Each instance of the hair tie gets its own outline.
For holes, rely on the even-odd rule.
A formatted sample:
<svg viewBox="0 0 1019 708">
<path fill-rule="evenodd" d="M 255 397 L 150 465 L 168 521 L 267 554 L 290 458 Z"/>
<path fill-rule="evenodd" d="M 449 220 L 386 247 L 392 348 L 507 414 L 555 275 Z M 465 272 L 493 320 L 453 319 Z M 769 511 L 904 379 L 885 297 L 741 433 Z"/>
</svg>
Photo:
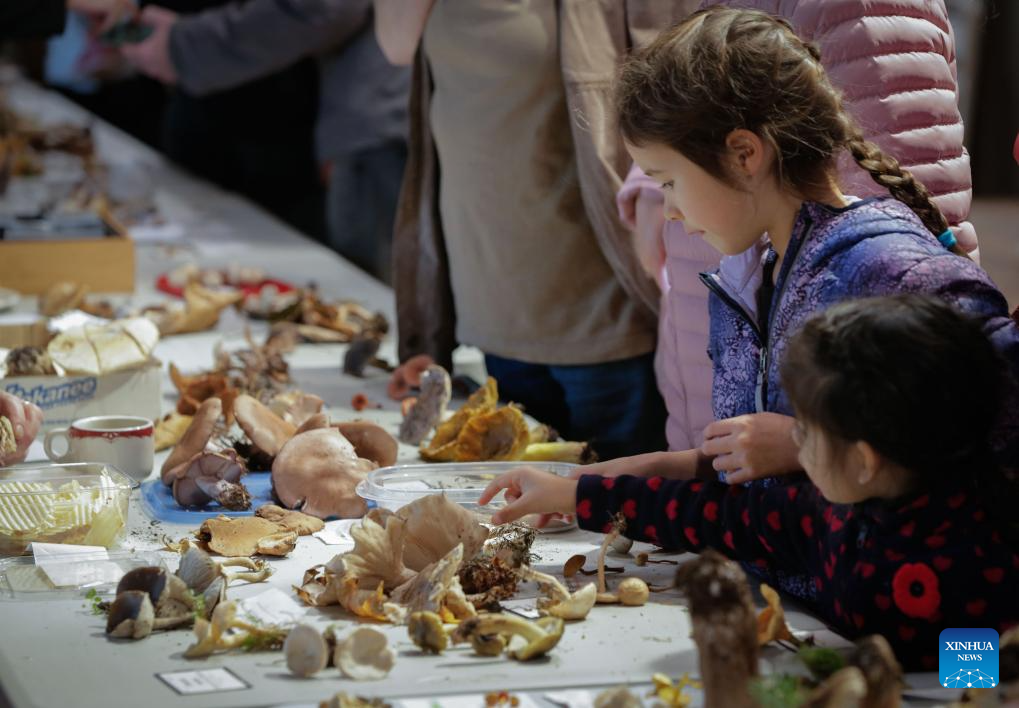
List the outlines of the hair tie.
<svg viewBox="0 0 1019 708">
<path fill-rule="evenodd" d="M 937 237 L 939 242 L 947 249 L 951 249 L 957 245 L 957 240 L 950 228 L 945 230 Z"/>
</svg>

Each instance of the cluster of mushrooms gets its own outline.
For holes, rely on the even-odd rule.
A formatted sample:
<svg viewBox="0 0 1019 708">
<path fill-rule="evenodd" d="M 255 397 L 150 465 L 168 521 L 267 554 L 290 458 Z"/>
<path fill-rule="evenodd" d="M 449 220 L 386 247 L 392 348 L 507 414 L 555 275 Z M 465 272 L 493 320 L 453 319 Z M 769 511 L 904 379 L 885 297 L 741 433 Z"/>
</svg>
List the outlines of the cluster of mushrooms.
<svg viewBox="0 0 1019 708">
<path fill-rule="evenodd" d="M 321 412 L 322 402 L 318 397 L 302 394 L 287 401 L 289 405 L 278 413 L 252 396 L 241 395 L 232 400 L 231 415 L 244 435 L 241 440 L 225 436 L 224 402 L 218 397 L 210 397 L 199 405 L 188 427 L 162 467 L 161 476 L 163 483 L 172 488 L 174 499 L 183 507 L 204 507 L 214 502 L 226 509 L 243 510 L 250 508 L 251 498 L 241 479 L 252 468 L 271 469 L 273 489 L 282 506 L 322 519 L 330 517 L 353 518 L 362 516 L 366 510 L 365 502 L 356 493 L 355 488 L 370 470 L 395 463 L 398 447 L 396 440 L 378 425 L 365 421 L 332 423 L 327 414 Z"/>
</svg>

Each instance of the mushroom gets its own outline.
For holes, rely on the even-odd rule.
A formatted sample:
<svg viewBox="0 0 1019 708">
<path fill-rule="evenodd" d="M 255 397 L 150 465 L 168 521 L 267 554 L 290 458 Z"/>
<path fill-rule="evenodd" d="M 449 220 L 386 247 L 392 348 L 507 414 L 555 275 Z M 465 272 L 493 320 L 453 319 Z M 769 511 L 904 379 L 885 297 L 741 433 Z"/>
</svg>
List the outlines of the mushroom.
<svg viewBox="0 0 1019 708">
<path fill-rule="evenodd" d="M 222 401 L 214 396 L 203 401 L 195 413 L 190 424 L 179 441 L 165 461 L 161 469 L 162 482 L 168 486 L 172 485 L 178 476 L 177 468 L 185 465 L 197 455 L 203 453 L 214 433 L 217 422 L 222 413 Z"/>
<path fill-rule="evenodd" d="M 441 618 L 434 612 L 423 611 L 411 613 L 408 620 L 408 634 L 412 642 L 425 653 L 439 654 L 447 648 L 449 640 Z"/>
<path fill-rule="evenodd" d="M 255 511 L 256 516 L 274 522 L 287 530 L 296 532 L 300 536 L 307 536 L 324 529 L 325 523 L 319 518 L 293 510 L 288 510 L 273 504 L 264 504 Z"/>
<path fill-rule="evenodd" d="M 478 516 L 450 500 L 443 494 L 423 496 L 398 510 L 396 516 L 405 521 L 406 527 L 403 555 L 404 564 L 410 569 L 419 571 L 443 558 L 458 545 L 463 545 L 463 559 L 471 559 L 481 550 L 489 536 L 489 531 L 480 522 Z"/>
<path fill-rule="evenodd" d="M 195 545 L 189 545 L 182 556 L 176 575 L 195 593 L 204 593 L 218 579 L 223 579 L 227 585 L 234 580 L 242 580 L 250 582 L 262 582 L 272 575 L 273 569 L 263 561 L 254 561 L 249 558 L 233 558 L 220 562 L 215 561 L 202 549 Z M 245 567 L 247 571 L 233 572 L 225 571 L 225 567 Z"/>
<path fill-rule="evenodd" d="M 471 636 L 470 641 L 475 653 L 481 656 L 490 657 L 496 657 L 501 655 L 505 650 L 507 646 L 507 640 L 501 635 L 497 634 L 489 635 L 476 634 Z"/>
<path fill-rule="evenodd" d="M 369 627 L 358 627 L 346 639 L 338 643 L 333 655 L 334 664 L 338 667 L 343 675 L 354 680 L 381 680 L 387 676 L 395 663 L 395 652 L 389 647 L 386 635 L 379 630 Z"/>
<path fill-rule="evenodd" d="M 285 422 L 290 424 L 298 429 L 310 419 L 319 415 L 324 404 L 323 399 L 316 395 L 298 391 L 291 391 L 286 393 L 278 394 L 269 402 L 269 410 Z"/>
<path fill-rule="evenodd" d="M 194 598 L 187 586 L 180 578 L 170 574 L 162 567 L 150 566 L 131 570 L 122 577 L 117 587 L 116 596 L 128 591 L 137 590 L 148 594 L 154 610 L 154 629 L 169 628 L 190 622 L 193 618 L 194 606 Z"/>
<path fill-rule="evenodd" d="M 270 457 L 275 458 L 284 446 L 295 434 L 297 426 L 284 420 L 255 398 L 243 393 L 234 401 L 233 410 L 236 420 L 251 442 L 256 448 Z"/>
<path fill-rule="evenodd" d="M 611 547 L 614 552 L 624 555 L 629 554 L 630 551 L 633 545 L 633 540 L 624 536 L 619 536 L 612 542 Z"/>
<path fill-rule="evenodd" d="M 440 422 L 451 397 L 451 380 L 448 372 L 440 366 L 432 365 L 427 368 L 420 378 L 420 394 L 401 424 L 398 437 L 400 441 L 410 445 L 419 445 L 424 439 Z"/>
<path fill-rule="evenodd" d="M 239 480 L 248 472 L 235 450 L 229 449 L 221 452 L 204 452 L 195 456 L 187 463 L 173 468 L 177 475 L 172 484 L 173 495 L 178 504 L 184 507 L 203 507 L 214 500 L 226 509 L 242 511 L 251 507 L 251 495 Z"/>
<path fill-rule="evenodd" d="M 630 692 L 626 686 L 619 686 L 614 688 L 605 690 L 594 697 L 593 708 L 643 708 L 644 704 L 642 700 L 637 696 Z"/>
<path fill-rule="evenodd" d="M 491 643 L 487 638 L 497 634 L 506 637 L 518 636 L 527 642 L 519 649 L 510 649 L 510 657 L 520 661 L 525 661 L 542 656 L 556 646 L 562 635 L 564 624 L 562 619 L 555 617 L 545 617 L 533 622 L 515 616 L 502 613 L 490 613 L 463 620 L 453 633 L 453 641 L 471 641 L 472 645 L 485 647 Z"/>
<path fill-rule="evenodd" d="M 586 557 L 581 554 L 577 554 L 570 557 L 565 563 L 563 569 L 563 576 L 568 579 L 573 577 L 579 573 L 586 576 L 596 575 L 599 571 L 596 569 L 590 570 L 583 567 L 586 562 Z M 625 569 L 620 567 L 604 566 L 604 573 L 621 573 Z"/>
<path fill-rule="evenodd" d="M 795 637 L 785 621 L 785 616 L 778 593 L 766 583 L 762 583 L 760 587 L 761 594 L 767 602 L 767 606 L 761 611 L 757 618 L 758 636 L 758 645 L 762 647 L 771 642 L 789 641 L 798 647 L 803 642 Z"/>
<path fill-rule="evenodd" d="M 457 620 L 476 615 L 473 605 L 467 601 L 457 576 L 463 555 L 463 546 L 459 544 L 444 557 L 434 564 L 422 570 L 412 579 L 394 590 L 391 599 L 411 612 L 426 611 L 438 613 L 446 617 L 451 616 Z"/>
<path fill-rule="evenodd" d="M 600 604 L 609 604 L 620 603 L 627 606 L 641 606 L 645 604 L 648 598 L 650 590 L 645 582 L 638 578 L 627 578 L 622 581 L 616 594 L 608 592 L 605 577 L 606 569 L 605 560 L 608 549 L 611 545 L 620 535 L 626 523 L 621 516 L 617 516 L 613 523 L 612 529 L 605 537 L 599 551 L 597 572 L 598 582 L 596 602 Z"/>
<path fill-rule="evenodd" d="M 809 693 L 802 705 L 803 708 L 863 708 L 867 694 L 867 684 L 863 673 L 857 667 L 851 666 L 838 671 Z"/>
<path fill-rule="evenodd" d="M 849 663 L 861 670 L 867 686 L 865 706 L 869 708 L 898 708 L 901 704 L 901 694 L 903 686 L 902 669 L 886 639 L 880 635 L 871 635 L 858 641 L 849 658 Z"/>
<path fill-rule="evenodd" d="M 541 591 L 548 597 L 540 599 L 537 606 L 552 616 L 567 620 L 584 620 L 594 605 L 598 594 L 594 583 L 589 583 L 573 594 L 554 577 L 537 571 L 525 566 L 518 571 L 522 579 L 537 582 Z"/>
<path fill-rule="evenodd" d="M 209 656 L 216 652 L 239 648 L 249 651 L 279 649 L 283 644 L 288 633 L 286 629 L 274 626 L 264 627 L 255 625 L 237 618 L 237 607 L 235 602 L 226 602 L 218 605 L 212 613 L 210 621 L 200 618 L 195 620 L 194 631 L 197 641 L 184 652 L 184 658 L 199 658 Z"/>
<path fill-rule="evenodd" d="M 751 708 L 757 705 L 750 695 L 750 683 L 758 674 L 758 650 L 756 617 L 745 575 L 740 567 L 717 552 L 710 550 L 678 569 L 675 583 L 687 598 L 692 624 L 692 636 L 698 648 L 701 679 L 704 685 L 704 705 L 738 708 Z"/>
<path fill-rule="evenodd" d="M 622 580 L 617 590 L 616 594 L 621 604 L 625 606 L 643 606 L 648 600 L 650 591 L 648 586 L 641 578 L 630 577 Z"/>
<path fill-rule="evenodd" d="M 283 506 L 324 519 L 334 515 L 343 518 L 355 518 L 363 516 L 366 510 L 366 501 L 356 494 L 355 487 L 376 464 L 358 457 L 352 445 L 334 427 L 306 431 L 292 438 L 279 450 L 272 467 L 272 480 L 275 492 Z"/>
<path fill-rule="evenodd" d="M 387 371 L 392 371 L 393 367 L 387 362 L 378 357 L 381 340 L 373 331 L 369 336 L 359 335 L 351 342 L 345 353 L 343 363 L 343 373 L 360 378 L 364 378 L 364 372 L 367 367 L 372 366 Z"/>
<path fill-rule="evenodd" d="M 306 678 L 312 676 L 325 668 L 329 662 L 330 656 L 329 648 L 322 634 L 315 628 L 305 624 L 299 624 L 289 631 L 283 646 L 285 656 L 288 669 L 295 675 Z"/>
<path fill-rule="evenodd" d="M 678 565 L 677 561 L 669 559 L 650 559 L 648 552 L 641 552 L 636 555 L 635 564 L 640 567 L 650 564 L 661 564 Z"/>
<path fill-rule="evenodd" d="M 334 423 L 333 425 L 353 446 L 358 457 L 373 461 L 380 467 L 388 467 L 396 464 L 398 454 L 399 442 L 383 428 L 377 424 L 362 420 L 348 422 Z"/>
<path fill-rule="evenodd" d="M 16 452 L 18 446 L 13 427 L 10 420 L 5 416 L 0 416 L 0 458 L 6 455 Z"/>
<path fill-rule="evenodd" d="M 112 637 L 123 638 L 141 639 L 149 635 L 154 628 L 155 618 L 153 605 L 147 592 L 139 590 L 130 590 L 118 594 L 110 607 L 107 618 L 106 633 Z"/>
<path fill-rule="evenodd" d="M 310 417 L 299 426 L 295 432 L 295 436 L 308 431 L 322 428 L 326 428 L 330 426 L 330 418 L 328 414 L 324 413 L 319 413 Z"/>
<path fill-rule="evenodd" d="M 258 554 L 280 556 L 286 555 L 296 546 L 297 534 L 267 520 L 256 517 L 239 517 L 235 518 L 221 516 L 204 521 L 199 530 L 198 537 L 208 544 L 209 549 L 224 556 L 237 557 Z"/>
</svg>

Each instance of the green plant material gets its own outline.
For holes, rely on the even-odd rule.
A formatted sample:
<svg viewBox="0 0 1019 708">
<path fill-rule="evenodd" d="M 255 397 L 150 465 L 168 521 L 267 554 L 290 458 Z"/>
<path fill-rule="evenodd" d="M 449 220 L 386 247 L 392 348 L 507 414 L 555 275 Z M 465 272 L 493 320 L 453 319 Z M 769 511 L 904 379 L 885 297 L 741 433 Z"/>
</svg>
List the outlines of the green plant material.
<svg viewBox="0 0 1019 708">
<path fill-rule="evenodd" d="M 284 628 L 276 627 L 259 627 L 257 630 L 249 632 L 239 644 L 237 648 L 245 652 L 270 651 L 281 650 L 289 630 Z"/>
<path fill-rule="evenodd" d="M 759 704 L 760 708 L 799 708 L 806 699 L 806 690 L 801 681 L 798 677 L 787 675 L 772 675 L 751 680 L 749 691 L 752 698 Z"/>
<path fill-rule="evenodd" d="M 823 681 L 833 674 L 846 666 L 845 658 L 838 652 L 830 648 L 802 646 L 796 654 L 800 660 L 811 673 L 813 677 L 819 681 Z"/>
<path fill-rule="evenodd" d="M 110 603 L 107 601 L 103 600 L 98 591 L 94 587 L 86 592 L 85 597 L 90 605 L 91 613 L 94 615 L 105 615 L 109 611 Z"/>
<path fill-rule="evenodd" d="M 206 606 L 204 594 L 191 591 L 194 604 L 193 605 L 193 613 L 195 618 L 205 618 L 205 608 Z"/>
</svg>

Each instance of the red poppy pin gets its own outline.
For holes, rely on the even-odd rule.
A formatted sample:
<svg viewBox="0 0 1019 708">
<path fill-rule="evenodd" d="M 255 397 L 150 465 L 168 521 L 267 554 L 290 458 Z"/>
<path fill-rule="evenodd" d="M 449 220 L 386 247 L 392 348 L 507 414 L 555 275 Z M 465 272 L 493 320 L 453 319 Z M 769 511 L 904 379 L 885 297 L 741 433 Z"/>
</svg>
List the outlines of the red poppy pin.
<svg viewBox="0 0 1019 708">
<path fill-rule="evenodd" d="M 938 578 L 934 571 L 928 565 L 921 563 L 910 564 L 906 563 L 897 570 L 892 580 L 893 598 L 896 605 L 906 616 L 917 618 L 929 618 L 938 610 L 941 601 Z"/>
</svg>

